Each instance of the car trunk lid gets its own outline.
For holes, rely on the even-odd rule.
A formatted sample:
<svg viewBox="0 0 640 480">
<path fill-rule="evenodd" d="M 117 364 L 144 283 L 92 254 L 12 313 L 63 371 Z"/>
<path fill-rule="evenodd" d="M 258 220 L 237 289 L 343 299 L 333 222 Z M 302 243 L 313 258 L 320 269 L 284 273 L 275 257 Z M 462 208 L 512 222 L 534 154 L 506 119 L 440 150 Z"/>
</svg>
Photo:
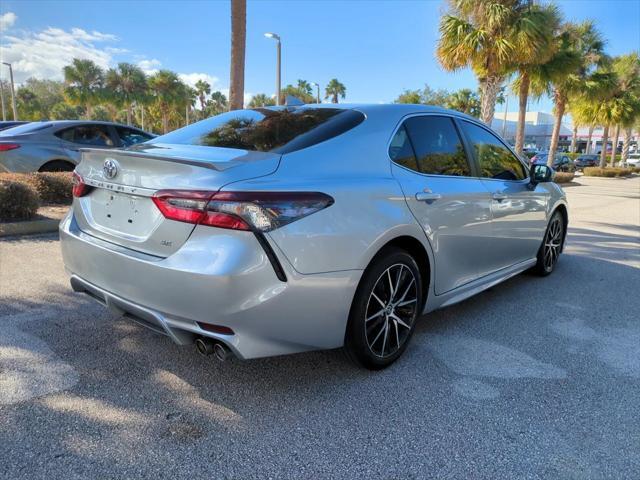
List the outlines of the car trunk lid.
<svg viewBox="0 0 640 480">
<path fill-rule="evenodd" d="M 141 146 L 133 150 L 83 149 L 81 162 L 75 170 L 91 189 L 85 196 L 74 198 L 74 212 L 79 228 L 86 233 L 110 242 L 159 257 L 169 256 L 180 248 L 189 237 L 194 228 L 193 224 L 166 219 L 151 199 L 160 190 L 190 190 L 215 192 L 228 183 L 268 175 L 274 172 L 278 167 L 280 155 L 269 153 L 214 147 L 154 144 Z"/>
</svg>

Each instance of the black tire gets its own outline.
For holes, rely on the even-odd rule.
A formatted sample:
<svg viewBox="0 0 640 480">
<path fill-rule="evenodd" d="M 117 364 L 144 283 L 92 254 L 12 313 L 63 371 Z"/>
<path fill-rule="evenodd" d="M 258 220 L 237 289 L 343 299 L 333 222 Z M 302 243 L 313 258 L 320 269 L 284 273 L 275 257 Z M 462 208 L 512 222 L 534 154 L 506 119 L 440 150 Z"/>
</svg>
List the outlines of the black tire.
<svg viewBox="0 0 640 480">
<path fill-rule="evenodd" d="M 61 160 L 54 160 L 47 163 L 40 167 L 39 172 L 70 172 L 74 170 L 75 166 L 73 163 Z"/>
<path fill-rule="evenodd" d="M 562 214 L 557 210 L 552 216 L 546 229 L 544 238 L 537 255 L 537 264 L 532 268 L 532 272 L 541 276 L 546 276 L 552 273 L 556 265 L 563 247 L 565 226 Z"/>
<path fill-rule="evenodd" d="M 365 271 L 356 292 L 350 312 L 345 339 L 345 351 L 354 362 L 368 369 L 379 370 L 387 367 L 399 358 L 406 348 L 415 328 L 416 321 L 422 310 L 423 298 L 422 280 L 417 263 L 410 254 L 400 248 L 389 248 L 380 252 Z"/>
</svg>

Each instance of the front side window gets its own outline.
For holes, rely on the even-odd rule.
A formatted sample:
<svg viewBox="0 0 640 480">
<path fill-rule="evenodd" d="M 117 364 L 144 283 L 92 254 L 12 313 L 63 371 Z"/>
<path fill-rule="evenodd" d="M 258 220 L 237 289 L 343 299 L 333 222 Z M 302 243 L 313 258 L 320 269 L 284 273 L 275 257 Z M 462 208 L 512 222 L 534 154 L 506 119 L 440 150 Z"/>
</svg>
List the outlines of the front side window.
<svg viewBox="0 0 640 480">
<path fill-rule="evenodd" d="M 129 146 L 147 141 L 154 137 L 141 131 L 140 131 L 125 127 L 115 127 L 116 131 L 122 142 L 125 146 Z"/>
<path fill-rule="evenodd" d="M 448 117 L 432 116 L 416 116 L 405 120 L 405 126 L 415 150 L 419 171 L 425 174 L 459 176 L 471 176 L 471 171 L 465 151 L 452 119 Z"/>
<path fill-rule="evenodd" d="M 524 166 L 498 138 L 487 130 L 483 128 L 466 121 L 461 121 L 462 128 L 472 147 L 475 156 L 479 165 L 481 177 L 505 180 L 522 180 L 528 177 Z"/>
<path fill-rule="evenodd" d="M 360 124 L 365 118 L 361 112 L 346 109 L 305 107 L 292 107 L 279 109 L 261 108 L 231 111 L 196 123 L 154 139 L 149 143 L 180 144 L 232 148 L 252 151 L 271 152 L 284 154 L 303 149 L 338 136 Z"/>
</svg>

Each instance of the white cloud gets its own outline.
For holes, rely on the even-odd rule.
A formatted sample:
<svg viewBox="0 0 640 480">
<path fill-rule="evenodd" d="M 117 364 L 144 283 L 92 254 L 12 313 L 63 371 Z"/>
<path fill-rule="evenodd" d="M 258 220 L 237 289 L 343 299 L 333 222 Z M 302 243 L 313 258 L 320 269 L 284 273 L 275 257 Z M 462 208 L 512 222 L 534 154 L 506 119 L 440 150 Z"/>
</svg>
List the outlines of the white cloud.
<svg viewBox="0 0 640 480">
<path fill-rule="evenodd" d="M 195 87 L 196 82 L 200 80 L 206 81 L 211 86 L 212 92 L 218 89 L 219 78 L 218 78 L 205 73 L 180 73 L 179 77 L 183 82 L 192 87 Z"/>
<path fill-rule="evenodd" d="M 0 15 L 0 31 L 2 31 L 9 28 L 14 24 L 17 19 L 17 15 L 15 13 L 11 12 L 7 12 L 7 13 Z"/>
<path fill-rule="evenodd" d="M 152 75 L 158 72 L 158 68 L 156 68 L 161 66 L 161 62 L 156 59 L 143 59 L 136 64 L 148 75 Z"/>
<path fill-rule="evenodd" d="M 112 54 L 104 48 L 99 47 L 94 43 L 114 41 L 118 38 L 113 35 L 94 31 L 90 33 L 82 29 L 75 28 L 70 31 L 52 27 L 48 27 L 40 32 L 25 32 L 18 35 L 4 35 L 3 40 L 4 44 L 0 46 L 0 55 L 4 61 L 12 64 L 16 83 L 21 83 L 30 77 L 59 80 L 63 78 L 62 70 L 64 66 L 70 64 L 74 58 L 89 59 L 105 69 L 112 63 Z"/>
</svg>

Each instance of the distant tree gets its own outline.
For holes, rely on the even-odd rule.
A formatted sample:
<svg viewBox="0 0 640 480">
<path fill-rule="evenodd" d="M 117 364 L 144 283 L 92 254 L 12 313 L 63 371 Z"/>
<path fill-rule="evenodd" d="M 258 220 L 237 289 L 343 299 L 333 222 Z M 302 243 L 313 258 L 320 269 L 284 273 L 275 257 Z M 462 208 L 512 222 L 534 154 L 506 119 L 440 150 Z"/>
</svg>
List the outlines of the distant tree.
<svg viewBox="0 0 640 480">
<path fill-rule="evenodd" d="M 302 80 L 298 80 L 298 86 L 288 85 L 281 89 L 281 100 L 280 104 L 282 105 L 286 104 L 286 100 L 287 96 L 291 96 L 297 98 L 302 102 L 306 104 L 315 103 L 316 101 L 315 97 L 311 94 L 311 88 L 306 81 Z"/>
<path fill-rule="evenodd" d="M 198 80 L 195 84 L 195 89 L 200 103 L 201 109 L 204 112 L 206 105 L 206 95 L 211 95 L 211 87 L 209 83 L 203 80 Z"/>
<path fill-rule="evenodd" d="M 459 111 L 478 118 L 481 111 L 481 104 L 480 99 L 477 93 L 470 89 L 462 89 L 450 94 L 447 98 L 445 104 L 446 108 Z"/>
<path fill-rule="evenodd" d="M 271 106 L 275 105 L 275 99 L 272 98 L 263 93 L 260 93 L 253 96 L 250 101 L 248 105 L 249 107 L 254 108 L 258 107 Z"/>
<path fill-rule="evenodd" d="M 48 118 L 52 120 L 73 120 L 80 119 L 83 114 L 82 107 L 76 106 L 72 106 L 65 102 L 61 101 L 53 106 L 52 107 L 49 112 Z"/>
<path fill-rule="evenodd" d="M 149 86 L 153 95 L 155 104 L 160 112 L 162 123 L 162 132 L 166 134 L 169 130 L 169 117 L 172 111 L 178 105 L 184 105 L 185 91 L 184 84 L 181 82 L 176 73 L 168 70 L 160 70 L 149 78 Z"/>
<path fill-rule="evenodd" d="M 325 98 L 331 98 L 331 103 L 339 103 L 339 97 L 344 99 L 346 95 L 346 87 L 335 78 L 332 78 L 329 82 L 325 88 Z"/>
<path fill-rule="evenodd" d="M 231 0 L 231 56 L 230 79 L 229 104 L 231 110 L 243 109 L 244 100 L 245 51 L 246 37 L 246 0 Z"/>
<path fill-rule="evenodd" d="M 228 110 L 229 109 L 227 97 L 219 91 L 214 91 L 211 95 L 210 99 L 206 102 L 206 106 L 205 111 L 206 116 L 210 116 L 217 115 Z"/>
<path fill-rule="evenodd" d="M 418 90 L 404 90 L 394 101 L 394 103 L 405 104 L 422 104 L 423 100 L 422 91 Z"/>
<path fill-rule="evenodd" d="M 118 106 L 126 109 L 126 121 L 128 125 L 132 124 L 133 107 L 134 103 L 142 101 L 147 94 L 148 88 L 146 75 L 140 67 L 126 62 L 121 62 L 116 68 L 112 68 L 107 71 L 106 78 L 107 95 L 111 101 Z"/>
<path fill-rule="evenodd" d="M 90 60 L 74 58 L 71 65 L 65 66 L 63 70 L 65 82 L 65 96 L 72 105 L 82 105 L 85 109 L 86 118 L 92 118 L 93 108 L 101 102 L 103 97 L 104 77 L 104 71 L 96 64 Z"/>
<path fill-rule="evenodd" d="M 311 84 L 307 81 L 302 79 L 298 79 L 297 82 L 297 87 L 300 91 L 312 96 L 312 92 L 313 92 Z M 309 103 L 311 102 L 307 102 L 305 103 Z"/>
</svg>

